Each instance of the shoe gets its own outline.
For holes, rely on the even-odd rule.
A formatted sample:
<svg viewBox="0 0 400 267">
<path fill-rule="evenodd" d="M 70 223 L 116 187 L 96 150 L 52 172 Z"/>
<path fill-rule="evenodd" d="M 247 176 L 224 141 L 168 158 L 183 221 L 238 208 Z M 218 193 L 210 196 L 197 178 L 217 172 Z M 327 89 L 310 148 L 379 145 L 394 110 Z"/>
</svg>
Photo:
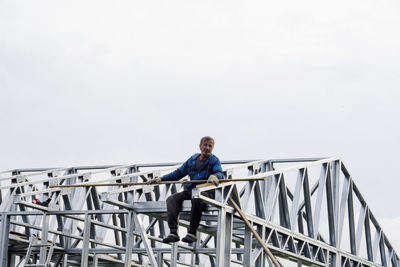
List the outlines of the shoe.
<svg viewBox="0 0 400 267">
<path fill-rule="evenodd" d="M 180 239 L 178 235 L 174 234 L 170 234 L 165 238 L 164 238 L 162 242 L 165 243 L 178 242 Z"/>
<path fill-rule="evenodd" d="M 186 233 L 188 234 L 183 238 L 182 237 L 182 241 L 188 243 L 192 243 L 197 241 L 197 239 L 196 235 L 190 233 Z"/>
</svg>

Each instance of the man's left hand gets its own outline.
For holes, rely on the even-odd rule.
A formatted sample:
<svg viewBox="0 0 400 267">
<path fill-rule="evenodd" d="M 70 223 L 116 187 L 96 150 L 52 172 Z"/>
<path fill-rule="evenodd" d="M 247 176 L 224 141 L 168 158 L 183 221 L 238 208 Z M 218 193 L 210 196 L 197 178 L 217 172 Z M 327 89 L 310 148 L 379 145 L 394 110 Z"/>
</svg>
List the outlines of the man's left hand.
<svg viewBox="0 0 400 267">
<path fill-rule="evenodd" d="M 208 183 L 212 183 L 216 186 L 220 185 L 219 184 L 219 180 L 217 176 L 213 174 L 214 175 L 210 175 L 207 181 Z"/>
<path fill-rule="evenodd" d="M 152 184 L 159 184 L 162 180 L 162 178 L 158 177 L 151 179 L 146 182 L 145 183 L 149 185 Z"/>
</svg>

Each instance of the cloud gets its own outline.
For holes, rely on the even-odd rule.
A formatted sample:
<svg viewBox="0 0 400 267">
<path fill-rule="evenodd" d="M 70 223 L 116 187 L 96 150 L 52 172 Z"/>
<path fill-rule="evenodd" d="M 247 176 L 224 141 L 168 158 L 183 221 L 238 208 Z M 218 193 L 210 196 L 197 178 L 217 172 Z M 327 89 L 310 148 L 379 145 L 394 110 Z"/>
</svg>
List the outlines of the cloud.
<svg viewBox="0 0 400 267">
<path fill-rule="evenodd" d="M 299 2 L 287 1 L 272 2 L 260 1 L 207 1 L 193 2 L 175 0 L 171 1 L 121 2 L 73 1 L 66 3 L 50 1 L 1 1 L 0 6 L 0 100 L 1 140 L 8 140 L 2 144 L 0 170 L 25 167 L 172 161 L 184 160 L 190 153 L 197 151 L 198 137 L 211 133 L 217 140 L 216 151 L 222 159 L 281 158 L 331 156 L 342 157 L 375 215 L 398 216 L 392 213 L 398 200 L 389 198 L 398 194 L 386 192 L 399 187 L 396 175 L 399 130 L 398 119 L 400 40 L 397 26 L 400 22 L 398 1 L 337 1 L 330 3 L 312 0 Z M 381 192 L 379 200 L 374 197 Z"/>
</svg>

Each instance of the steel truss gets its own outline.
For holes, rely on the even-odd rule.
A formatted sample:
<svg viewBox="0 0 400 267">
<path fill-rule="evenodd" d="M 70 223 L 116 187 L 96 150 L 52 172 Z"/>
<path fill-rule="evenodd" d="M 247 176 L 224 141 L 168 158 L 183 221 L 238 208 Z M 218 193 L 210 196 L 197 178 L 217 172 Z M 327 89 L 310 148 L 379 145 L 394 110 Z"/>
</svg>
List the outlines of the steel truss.
<svg viewBox="0 0 400 267">
<path fill-rule="evenodd" d="M 238 204 L 267 246 L 284 266 L 302 265 L 317 266 L 390 266 L 399 267 L 399 258 L 354 182 L 340 158 L 303 159 L 240 161 L 223 162 L 225 178 L 266 178 L 261 181 L 226 182 L 217 186 L 197 187 L 193 192 L 193 197 L 199 198 L 208 203 L 208 208 L 203 217 L 198 233 L 198 241 L 190 245 L 180 242 L 170 245 L 161 243 L 162 238 L 168 234 L 165 199 L 171 194 L 182 189 L 180 184 L 67 188 L 49 188 L 50 185 L 101 183 L 143 182 L 177 168 L 177 163 L 165 164 L 153 164 L 17 170 L 0 173 L 0 266 L 191 266 L 273 266 L 270 260 L 247 226 L 233 209 L 230 197 Z M 189 224 L 190 201 L 185 200 L 180 217 L 180 235 L 185 234 Z M 212 189 L 216 190 L 215 199 L 205 198 L 200 192 Z M 42 202 L 50 198 L 49 206 L 31 203 L 36 197 Z"/>
</svg>

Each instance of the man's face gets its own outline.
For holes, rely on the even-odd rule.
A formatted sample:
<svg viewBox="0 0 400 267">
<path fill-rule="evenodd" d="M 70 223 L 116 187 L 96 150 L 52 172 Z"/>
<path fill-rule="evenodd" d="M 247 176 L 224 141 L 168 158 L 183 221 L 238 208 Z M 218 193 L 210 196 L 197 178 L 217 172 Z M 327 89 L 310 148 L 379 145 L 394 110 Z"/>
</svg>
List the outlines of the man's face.
<svg viewBox="0 0 400 267">
<path fill-rule="evenodd" d="M 211 140 L 205 140 L 207 141 L 203 141 L 200 145 L 201 154 L 206 157 L 207 157 L 211 156 L 214 145 L 214 142 Z"/>
</svg>

